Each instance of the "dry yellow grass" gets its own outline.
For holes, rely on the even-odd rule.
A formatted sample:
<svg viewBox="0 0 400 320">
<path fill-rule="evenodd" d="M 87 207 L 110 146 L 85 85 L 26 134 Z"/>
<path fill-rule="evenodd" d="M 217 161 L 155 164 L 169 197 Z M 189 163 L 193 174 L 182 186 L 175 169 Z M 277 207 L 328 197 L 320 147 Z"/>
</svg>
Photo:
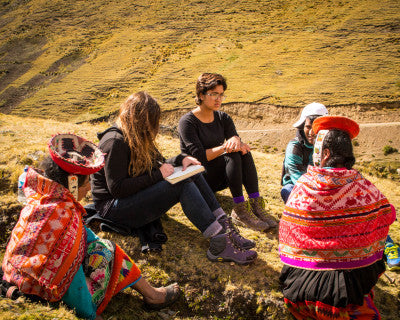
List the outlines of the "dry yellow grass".
<svg viewBox="0 0 400 320">
<path fill-rule="evenodd" d="M 310 1 L 303 0 L 273 1 L 245 1 L 225 0 L 221 1 L 157 0 L 131 2 L 126 0 L 103 1 L 49 1 L 35 0 L 20 5 L 15 1 L 3 1 L 0 32 L 0 74 L 2 81 L 0 85 L 0 111 L 23 115 L 76 121 L 107 114 L 116 109 L 123 98 L 133 91 L 146 90 L 156 97 L 164 109 L 193 105 L 195 80 L 201 72 L 220 72 L 228 78 L 228 101 L 261 102 L 294 106 L 317 100 L 327 104 L 397 101 L 400 96 L 398 24 L 400 17 L 400 3 L 396 0 L 368 0 L 355 2 L 346 0 Z"/>
<path fill-rule="evenodd" d="M 162 220 L 169 239 L 161 255 L 140 255 L 140 245 L 137 238 L 124 237 L 110 233 L 100 232 L 99 235 L 110 239 L 122 246 L 135 260 L 143 271 L 144 276 L 157 286 L 176 281 L 180 284 L 184 292 L 182 300 L 171 308 L 170 313 L 146 313 L 141 307 L 141 297 L 130 289 L 114 298 L 103 314 L 106 319 L 163 319 L 167 317 L 175 319 L 209 319 L 211 314 L 220 319 L 248 319 L 252 318 L 281 319 L 289 318 L 282 299 L 278 284 L 278 276 L 282 266 L 277 252 L 278 240 L 276 231 L 262 233 L 243 228 L 239 228 L 243 235 L 256 241 L 259 257 L 254 264 L 247 266 L 212 263 L 204 256 L 209 244 L 183 214 L 180 205 L 176 205 L 168 213 L 168 218 Z M 23 166 L 20 159 L 31 159 L 31 154 L 38 152 L 46 152 L 46 145 L 49 138 L 53 133 L 71 131 L 90 139 L 95 140 L 96 133 L 106 127 L 106 123 L 95 125 L 78 125 L 61 122 L 1 115 L 0 118 L 1 130 L 8 133 L 2 136 L 0 144 L 0 168 L 2 173 L 10 176 L 10 190 L 0 189 L 1 208 L 11 208 L 16 202 L 16 179 Z M 267 208 L 278 219 L 283 209 L 279 194 L 282 154 L 255 152 L 252 152 L 258 169 L 261 193 L 268 201 Z M 63 307 L 59 310 L 24 302 L 14 303 L 0 298 L 0 319 L 74 319 Z M 400 274 L 393 272 L 386 272 L 390 277 L 396 280 L 396 284 L 391 284 L 384 275 L 376 287 L 376 301 L 384 319 L 398 319 L 399 288 Z M 369 177 L 386 195 L 396 208 L 400 208 L 399 182 Z M 159 136 L 158 141 L 160 149 L 165 156 L 175 155 L 180 151 L 177 139 L 166 136 Z M 218 193 L 218 199 L 225 210 L 229 211 L 232 206 L 228 190 Z M 393 238 L 400 244 L 400 229 L 399 222 L 395 222 L 390 231 Z M 1 211 L 10 213 L 10 209 Z M 28 309 L 31 315 L 27 317 Z"/>
</svg>

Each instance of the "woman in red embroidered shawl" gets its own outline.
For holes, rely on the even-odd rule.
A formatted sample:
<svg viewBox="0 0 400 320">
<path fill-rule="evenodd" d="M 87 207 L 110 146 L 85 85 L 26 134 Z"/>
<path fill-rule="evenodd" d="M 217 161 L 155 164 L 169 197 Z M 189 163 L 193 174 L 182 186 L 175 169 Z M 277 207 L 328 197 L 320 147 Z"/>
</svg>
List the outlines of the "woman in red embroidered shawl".
<svg viewBox="0 0 400 320">
<path fill-rule="evenodd" d="M 373 288 L 381 274 L 385 271 L 385 265 L 382 259 L 385 242 L 389 228 L 395 219 L 395 211 L 386 198 L 371 182 L 362 177 L 360 173 L 352 168 L 355 161 L 351 141 L 359 132 L 359 125 L 346 117 L 325 116 L 314 120 L 313 132 L 318 133 L 314 147 L 314 166 L 309 166 L 307 172 L 297 182 L 286 204 L 280 224 L 279 237 L 279 253 L 284 266 L 280 275 L 285 302 L 296 319 L 382 319 L 373 302 Z"/>
<path fill-rule="evenodd" d="M 108 240 L 98 238 L 92 231 L 83 224 L 82 216 L 86 214 L 84 209 L 78 201 L 84 197 L 90 188 L 89 175 L 101 169 L 104 165 L 104 155 L 94 144 L 73 134 L 54 135 L 49 144 L 50 156 L 43 163 L 44 172 L 29 167 L 23 193 L 27 196 L 27 204 L 21 212 L 19 220 L 13 230 L 7 247 L 2 266 L 4 274 L 2 279 L 11 285 L 8 294 L 11 298 L 14 290 L 18 290 L 24 294 L 44 299 L 51 302 L 61 300 L 76 311 L 79 316 L 89 319 L 102 319 L 100 315 L 114 295 L 128 287 L 132 287 L 144 296 L 144 300 L 149 308 L 158 309 L 174 302 L 179 297 L 179 288 L 176 283 L 166 287 L 154 288 L 142 277 L 139 269 L 120 247 Z"/>
</svg>

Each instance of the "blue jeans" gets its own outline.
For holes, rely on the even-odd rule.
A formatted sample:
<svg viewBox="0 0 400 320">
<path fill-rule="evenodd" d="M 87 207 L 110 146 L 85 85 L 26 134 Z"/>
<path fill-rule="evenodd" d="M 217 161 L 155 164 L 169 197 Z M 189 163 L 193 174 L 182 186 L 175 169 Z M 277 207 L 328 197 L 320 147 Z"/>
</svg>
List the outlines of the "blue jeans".
<svg viewBox="0 0 400 320">
<path fill-rule="evenodd" d="M 141 227 L 159 218 L 173 206 L 180 202 L 184 213 L 191 222 L 203 233 L 213 224 L 218 224 L 213 213 L 220 206 L 213 193 L 202 175 L 202 173 L 190 178 L 176 184 L 171 184 L 164 180 L 157 183 L 135 194 L 125 198 L 115 200 L 111 208 L 105 217 L 117 224 L 126 226 L 132 229 Z"/>
<path fill-rule="evenodd" d="M 281 192 L 281 196 L 285 204 L 287 202 L 288 198 L 294 187 L 294 185 L 292 184 L 286 184 L 286 185 L 282 187 Z"/>
</svg>

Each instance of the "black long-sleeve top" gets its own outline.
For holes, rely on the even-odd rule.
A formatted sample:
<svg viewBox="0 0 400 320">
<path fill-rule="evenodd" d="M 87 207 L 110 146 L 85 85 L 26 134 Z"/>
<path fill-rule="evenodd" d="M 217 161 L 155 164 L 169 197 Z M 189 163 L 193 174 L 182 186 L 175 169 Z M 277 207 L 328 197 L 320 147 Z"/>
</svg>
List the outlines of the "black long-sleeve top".
<svg viewBox="0 0 400 320">
<path fill-rule="evenodd" d="M 180 146 L 182 153 L 188 154 L 199 160 L 203 165 L 207 165 L 206 150 L 223 144 L 227 140 L 233 136 L 238 136 L 234 123 L 229 115 L 222 111 L 214 111 L 214 121 L 210 123 L 204 123 L 201 121 L 190 111 L 180 118 L 178 129 L 180 140 Z"/>
<path fill-rule="evenodd" d="M 159 162 L 166 162 L 176 166 L 182 165 L 182 161 L 185 156 L 181 154 L 173 158 L 165 160 L 160 153 L 158 158 L 153 160 L 155 165 L 151 173 L 145 173 L 141 175 L 133 177 L 129 176 L 130 150 L 129 145 L 124 139 L 122 132 L 117 127 L 113 126 L 103 132 L 98 134 L 99 140 L 99 147 L 105 155 L 105 164 L 104 168 L 92 175 L 91 180 L 92 196 L 94 201 L 99 201 L 124 198 L 134 194 L 141 190 L 153 185 L 158 182 L 163 180 Z"/>
</svg>

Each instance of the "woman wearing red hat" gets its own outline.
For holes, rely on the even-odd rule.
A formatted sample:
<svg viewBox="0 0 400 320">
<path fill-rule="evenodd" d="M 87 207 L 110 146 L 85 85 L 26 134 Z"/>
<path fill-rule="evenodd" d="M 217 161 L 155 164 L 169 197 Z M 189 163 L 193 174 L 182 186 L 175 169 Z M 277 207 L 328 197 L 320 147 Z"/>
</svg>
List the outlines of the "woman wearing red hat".
<svg viewBox="0 0 400 320">
<path fill-rule="evenodd" d="M 75 311 L 81 317 L 88 319 L 101 319 L 100 315 L 114 295 L 127 287 L 132 287 L 143 295 L 145 302 L 149 308 L 158 309 L 174 302 L 179 296 L 179 288 L 176 283 L 166 287 L 154 288 L 141 276 L 141 272 L 129 256 L 117 245 L 110 241 L 97 237 L 82 221 L 86 212 L 79 202 L 90 188 L 89 176 L 104 167 L 104 155 L 94 144 L 73 134 L 61 134 L 53 137 L 49 144 L 50 156 L 42 164 L 42 170 L 29 168 L 24 186 L 27 204 L 21 212 L 20 217 L 12 232 L 2 263 L 3 279 L 8 284 L 7 297 L 15 297 L 22 293 L 35 300 L 40 298 L 50 302 L 61 300 Z"/>
<path fill-rule="evenodd" d="M 313 126 L 314 133 L 318 133 L 314 147 L 314 166 L 309 166 L 307 171 L 297 182 L 287 201 L 280 223 L 279 238 L 279 254 L 284 265 L 280 278 L 282 283 L 285 302 L 296 319 L 380 319 L 380 315 L 373 302 L 373 288 L 385 269 L 383 254 L 385 243 L 389 228 L 395 219 L 395 211 L 386 198 L 371 182 L 362 177 L 360 173 L 352 168 L 355 161 L 353 153 L 351 139 L 358 135 L 359 125 L 346 117 L 325 116 L 315 120 Z"/>
</svg>

